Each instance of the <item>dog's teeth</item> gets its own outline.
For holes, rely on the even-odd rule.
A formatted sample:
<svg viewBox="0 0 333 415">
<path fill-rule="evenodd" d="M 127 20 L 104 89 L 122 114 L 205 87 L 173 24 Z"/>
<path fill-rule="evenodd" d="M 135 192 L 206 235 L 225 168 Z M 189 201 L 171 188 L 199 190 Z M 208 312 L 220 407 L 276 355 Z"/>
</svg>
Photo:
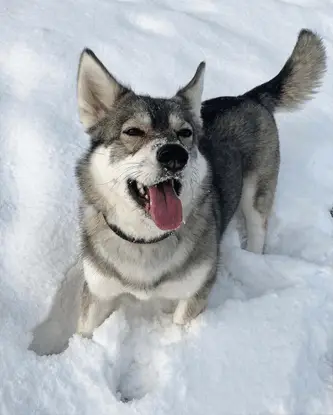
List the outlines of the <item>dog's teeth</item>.
<svg viewBox="0 0 333 415">
<path fill-rule="evenodd" d="M 145 194 L 144 186 L 142 184 L 138 183 L 137 184 L 138 190 L 140 194 L 140 195 L 144 196 Z"/>
</svg>

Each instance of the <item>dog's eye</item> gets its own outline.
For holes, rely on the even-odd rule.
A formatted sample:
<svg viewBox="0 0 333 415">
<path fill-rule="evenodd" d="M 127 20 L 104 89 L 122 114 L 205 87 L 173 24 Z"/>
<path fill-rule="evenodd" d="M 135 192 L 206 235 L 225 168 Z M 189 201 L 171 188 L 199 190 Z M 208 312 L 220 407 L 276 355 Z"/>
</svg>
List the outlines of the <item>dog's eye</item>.
<svg viewBox="0 0 333 415">
<path fill-rule="evenodd" d="M 191 130 L 187 128 L 184 128 L 182 129 L 177 132 L 177 136 L 183 138 L 187 138 L 192 136 L 192 132 Z"/>
<path fill-rule="evenodd" d="M 130 128 L 122 132 L 125 134 L 131 136 L 137 136 L 141 137 L 145 135 L 145 132 L 142 130 L 138 128 Z"/>
</svg>

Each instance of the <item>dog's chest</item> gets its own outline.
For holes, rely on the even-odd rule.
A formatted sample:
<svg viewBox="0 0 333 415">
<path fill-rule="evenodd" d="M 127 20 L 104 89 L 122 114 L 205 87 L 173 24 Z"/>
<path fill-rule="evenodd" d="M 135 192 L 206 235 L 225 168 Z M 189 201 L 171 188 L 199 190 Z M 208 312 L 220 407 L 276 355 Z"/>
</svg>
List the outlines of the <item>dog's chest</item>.
<svg viewBox="0 0 333 415">
<path fill-rule="evenodd" d="M 142 246 L 126 243 L 117 238 L 108 239 L 104 238 L 97 239 L 93 245 L 96 255 L 89 256 L 84 262 L 84 268 L 85 278 L 92 293 L 101 298 L 107 299 L 127 293 L 143 300 L 148 299 L 154 296 L 175 299 L 188 298 L 200 288 L 207 272 L 200 267 L 200 261 L 196 258 L 197 266 L 193 270 L 191 253 L 195 246 L 195 242 L 192 238 L 182 237 L 176 237 L 165 241 L 154 246 L 148 245 Z M 98 257 L 104 262 L 104 266 L 100 266 L 99 260 L 93 259 Z M 203 263 L 207 256 L 203 255 Z"/>
<path fill-rule="evenodd" d="M 194 270 L 189 269 L 185 267 L 161 277 L 159 273 L 153 273 L 149 274 L 146 270 L 141 270 L 137 267 L 137 273 L 130 278 L 125 277 L 121 278 L 115 273 L 104 274 L 96 264 L 85 258 L 83 262 L 85 279 L 88 284 L 90 291 L 99 298 L 107 300 L 122 294 L 130 294 L 141 300 L 147 300 L 153 297 L 160 297 L 172 299 L 185 299 L 191 297 L 200 287 L 207 274 L 207 270 L 200 267 Z M 203 266 L 206 268 L 207 264 Z"/>
<path fill-rule="evenodd" d="M 114 297 L 117 297 L 122 294 L 131 294 L 140 299 L 144 300 L 149 299 L 152 295 L 152 291 L 150 290 L 139 289 L 118 279 L 116 275 L 107 275 L 100 271 L 97 266 L 89 261 L 85 260 L 83 261 L 84 267 L 84 273 L 85 279 L 88 284 L 90 290 L 93 294 L 102 299 L 108 300 Z"/>
</svg>

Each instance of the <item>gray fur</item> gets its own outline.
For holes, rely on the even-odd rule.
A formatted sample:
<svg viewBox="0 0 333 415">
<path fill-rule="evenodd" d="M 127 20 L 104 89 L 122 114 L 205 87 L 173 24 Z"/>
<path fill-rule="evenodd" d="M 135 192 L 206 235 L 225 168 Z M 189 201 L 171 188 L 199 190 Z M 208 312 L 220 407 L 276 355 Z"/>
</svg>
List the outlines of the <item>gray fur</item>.
<svg viewBox="0 0 333 415">
<path fill-rule="evenodd" d="M 178 302 L 174 315 L 174 322 L 184 324 L 198 315 L 205 307 L 210 290 L 216 278 L 220 239 L 239 205 L 245 215 L 248 236 L 248 250 L 262 254 L 267 222 L 274 198 L 280 162 L 278 133 L 273 114 L 275 109 L 295 107 L 310 97 L 318 86 L 325 67 L 325 52 L 320 38 L 308 30 L 302 30 L 292 54 L 279 74 L 270 81 L 238 97 L 223 97 L 205 101 L 200 112 L 204 65 L 200 65 L 192 80 L 170 99 L 154 98 L 136 95 L 131 89 L 122 85 L 108 72 L 91 51 L 85 50 L 81 56 L 78 80 L 78 98 L 81 121 L 91 138 L 91 147 L 78 163 L 77 176 L 83 198 L 81 212 L 83 266 L 86 283 L 82 298 L 82 312 L 77 331 L 88 336 L 115 307 L 120 297 L 129 294 L 139 298 L 161 297 Z M 154 223 L 147 212 L 132 199 L 126 184 L 128 179 L 147 186 L 175 177 L 183 186 L 179 197 L 182 202 L 184 223 L 164 240 L 150 244 L 134 243 L 124 240 L 109 227 L 111 223 L 132 239 L 162 238 L 164 234 Z M 157 150 L 166 143 L 180 143 L 188 152 L 189 160 L 182 171 L 172 174 L 163 170 L 156 161 Z M 185 125 L 193 131 L 192 137 L 180 138 L 179 132 Z M 135 137 L 126 134 L 127 125 L 140 129 L 142 133 Z"/>
<path fill-rule="evenodd" d="M 323 76 L 326 70 L 326 58 L 325 47 L 321 39 L 318 35 L 307 29 L 302 29 L 299 34 L 297 42 L 289 58 L 279 74 L 267 83 L 261 85 L 248 92 L 247 95 L 252 98 L 256 98 L 272 112 L 276 110 L 293 110 L 297 108 L 306 101 L 313 98 L 321 84 Z"/>
</svg>

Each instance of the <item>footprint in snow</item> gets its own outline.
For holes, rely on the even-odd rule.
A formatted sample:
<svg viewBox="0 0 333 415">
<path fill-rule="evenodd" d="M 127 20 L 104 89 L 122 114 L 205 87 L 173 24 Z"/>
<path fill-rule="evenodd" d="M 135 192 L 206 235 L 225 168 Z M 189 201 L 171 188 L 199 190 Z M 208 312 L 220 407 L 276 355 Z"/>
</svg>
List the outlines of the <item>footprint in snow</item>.
<svg viewBox="0 0 333 415">
<path fill-rule="evenodd" d="M 105 374 L 111 389 L 118 399 L 124 403 L 140 399 L 160 386 L 165 382 L 168 371 L 164 370 L 168 360 L 161 346 L 161 330 L 163 330 L 160 324 L 156 322 L 157 319 L 148 304 L 138 302 L 122 308 L 112 314 L 94 334 L 93 340 L 104 347 L 110 361 L 110 365 Z"/>
</svg>

